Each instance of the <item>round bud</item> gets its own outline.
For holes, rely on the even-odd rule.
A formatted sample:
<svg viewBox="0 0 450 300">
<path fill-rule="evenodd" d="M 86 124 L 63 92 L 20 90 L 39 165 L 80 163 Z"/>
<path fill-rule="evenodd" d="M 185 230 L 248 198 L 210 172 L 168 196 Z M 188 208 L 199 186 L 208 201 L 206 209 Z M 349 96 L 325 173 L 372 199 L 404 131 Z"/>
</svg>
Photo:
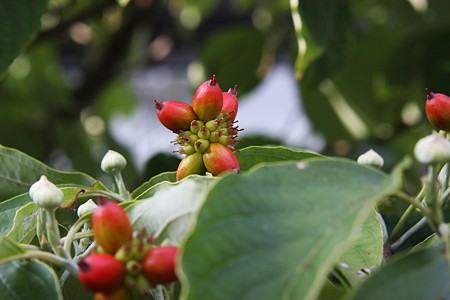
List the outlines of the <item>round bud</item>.
<svg viewBox="0 0 450 300">
<path fill-rule="evenodd" d="M 416 158 L 420 163 L 427 164 L 431 164 L 444 163 L 450 161 L 450 142 L 441 135 L 435 132 L 419 140 L 416 144 L 414 149 L 414 153 Z"/>
<path fill-rule="evenodd" d="M 370 149 L 370 150 L 359 156 L 357 160 L 357 163 L 363 165 L 367 165 L 372 166 L 377 168 L 381 168 L 382 167 L 384 163 L 384 159 L 376 152 L 372 149 Z"/>
<path fill-rule="evenodd" d="M 62 203 L 64 196 L 63 192 L 57 187 L 47 179 L 46 175 L 42 175 L 39 180 L 32 185 L 29 190 L 29 194 L 34 203 L 38 206 L 43 208 L 50 209 L 58 207 Z"/>
<path fill-rule="evenodd" d="M 77 210 L 77 214 L 80 218 L 85 215 L 92 212 L 98 207 L 92 199 L 90 199 L 83 204 L 79 206 Z"/>
<path fill-rule="evenodd" d="M 102 160 L 101 163 L 101 168 L 105 173 L 112 174 L 119 172 L 124 169 L 127 163 L 126 158 L 125 160 L 124 156 L 117 152 L 112 150 L 109 150 L 105 155 Z"/>
</svg>

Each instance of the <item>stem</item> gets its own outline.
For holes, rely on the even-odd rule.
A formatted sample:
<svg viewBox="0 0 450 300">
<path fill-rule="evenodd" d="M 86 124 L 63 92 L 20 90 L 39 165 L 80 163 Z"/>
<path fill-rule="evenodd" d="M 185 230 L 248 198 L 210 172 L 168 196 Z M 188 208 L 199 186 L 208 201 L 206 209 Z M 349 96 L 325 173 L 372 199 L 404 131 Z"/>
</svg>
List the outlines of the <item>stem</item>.
<svg viewBox="0 0 450 300">
<path fill-rule="evenodd" d="M 72 275 L 77 276 L 78 272 L 78 267 L 73 260 L 64 258 L 54 254 L 47 252 L 39 250 L 33 250 L 23 253 L 6 257 L 0 260 L 0 264 L 10 262 L 14 260 L 23 259 L 39 259 L 65 267 Z"/>
<path fill-rule="evenodd" d="M 86 223 L 90 221 L 90 215 L 92 214 L 86 214 L 86 215 L 76 221 L 70 229 L 65 238 L 64 241 L 63 249 L 64 249 L 66 253 L 70 254 L 71 246 L 72 242 L 75 238 L 76 235 L 81 228 Z"/>
<path fill-rule="evenodd" d="M 414 207 L 414 208 L 419 210 L 424 216 L 428 218 L 432 218 L 432 214 L 430 209 L 427 207 L 423 206 L 420 202 L 401 191 L 396 191 L 398 192 L 394 192 L 393 195 L 405 201 Z"/>
<path fill-rule="evenodd" d="M 403 229 L 406 224 L 407 219 L 408 219 L 415 210 L 416 209 L 414 205 L 410 204 L 403 214 L 400 218 L 398 222 L 392 231 L 387 242 L 387 244 L 392 244 L 397 238 L 400 234 L 401 230 Z M 415 200 L 418 204 L 422 200 L 424 195 L 425 189 L 423 186 L 421 190 L 415 199 Z"/>
<path fill-rule="evenodd" d="M 79 198 L 88 198 L 101 197 L 105 197 L 111 200 L 113 200 L 119 202 L 124 202 L 128 201 L 128 197 L 125 197 L 125 198 L 118 194 L 110 191 L 100 190 L 88 190 L 81 194 L 80 194 Z"/>
<path fill-rule="evenodd" d="M 408 239 L 415 233 L 423 227 L 427 222 L 428 221 L 427 218 L 423 217 L 423 218 L 419 220 L 416 224 L 403 234 L 396 242 L 391 245 L 391 250 L 394 252 Z"/>
<path fill-rule="evenodd" d="M 120 195 L 125 199 L 129 200 L 129 194 L 124 182 L 120 171 L 113 173 L 113 175 L 114 179 Z"/>
<path fill-rule="evenodd" d="M 441 208 L 441 203 L 438 197 L 436 189 L 436 184 L 438 177 L 438 169 L 436 165 L 429 165 L 429 176 L 430 178 L 428 184 L 428 188 L 426 197 L 425 202 L 430 206 L 431 210 L 431 218 L 429 218 L 429 221 L 435 231 L 439 234 L 438 227 L 443 221 L 443 214 Z"/>
<path fill-rule="evenodd" d="M 50 208 L 52 209 L 45 209 L 46 215 L 46 225 L 47 237 L 51 247 L 54 253 L 62 257 L 66 257 L 65 253 L 63 251 L 60 247 L 60 235 L 58 225 L 55 214 L 55 208 Z"/>
</svg>

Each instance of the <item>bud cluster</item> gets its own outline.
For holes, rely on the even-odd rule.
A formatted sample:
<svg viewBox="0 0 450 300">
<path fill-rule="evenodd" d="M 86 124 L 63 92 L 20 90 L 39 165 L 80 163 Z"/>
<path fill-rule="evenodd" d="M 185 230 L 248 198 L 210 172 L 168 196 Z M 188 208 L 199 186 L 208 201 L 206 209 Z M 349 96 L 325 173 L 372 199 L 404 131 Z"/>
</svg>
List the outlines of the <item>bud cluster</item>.
<svg viewBox="0 0 450 300">
<path fill-rule="evenodd" d="M 84 286 L 96 293 L 96 299 L 110 299 L 119 294 L 121 299 L 130 299 L 149 294 L 151 288 L 158 284 L 166 284 L 177 280 L 175 269 L 175 264 L 178 253 L 178 247 L 155 245 L 153 237 L 149 237 L 142 231 L 133 231 L 131 223 L 124 209 L 116 203 L 101 197 L 98 202 L 98 207 L 94 208 L 92 216 L 92 224 L 96 246 L 95 250 L 79 262 L 79 279 Z"/>
<path fill-rule="evenodd" d="M 222 92 L 215 76 L 213 77 L 200 85 L 193 96 L 192 105 L 174 100 L 169 100 L 161 103 L 156 101 L 157 115 L 161 123 L 167 128 L 178 134 L 177 138 L 171 142 L 181 147 L 176 151 L 185 156 L 179 165 L 176 176 L 178 181 L 191 174 L 204 174 L 209 171 L 213 176 L 228 171 L 240 172 L 239 162 L 234 154 L 236 142 L 239 142 L 237 135 L 242 129 L 235 125 L 235 118 L 238 110 L 237 87 L 232 88 L 227 92 Z"/>
</svg>

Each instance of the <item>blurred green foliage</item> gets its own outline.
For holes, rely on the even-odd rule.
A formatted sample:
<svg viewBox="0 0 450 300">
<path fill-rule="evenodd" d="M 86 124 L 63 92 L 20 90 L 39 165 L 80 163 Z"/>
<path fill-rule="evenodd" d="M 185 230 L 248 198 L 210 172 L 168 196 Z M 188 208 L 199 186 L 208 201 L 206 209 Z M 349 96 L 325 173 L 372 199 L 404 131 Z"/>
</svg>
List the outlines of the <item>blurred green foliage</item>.
<svg viewBox="0 0 450 300">
<path fill-rule="evenodd" d="M 105 152 L 111 148 L 121 152 L 131 160 L 129 152 L 117 143 L 109 131 L 109 122 L 116 113 L 131 113 L 137 102 L 137 95 L 130 83 L 132 71 L 177 62 L 190 66 L 187 75 L 193 88 L 212 74 L 218 75 L 223 89 L 238 83 L 241 97 L 255 88 L 279 60 L 289 61 L 295 71 L 301 92 L 301 101 L 316 131 L 326 138 L 325 154 L 354 157 L 372 147 L 383 155 L 389 168 L 404 155 L 409 154 L 418 138 L 430 132 L 432 128 L 423 117 L 424 88 L 450 94 L 450 18 L 450 7 L 445 0 L 387 1 L 361 0 L 346 1 L 284 0 L 228 0 L 216 1 L 194 0 L 134 0 L 128 1 L 48 0 L 23 1 L 5 0 L 0 3 L 0 87 L 0 144 L 16 148 L 60 169 L 75 169 L 97 176 L 101 174 L 98 163 Z M 148 159 L 152 170 L 139 170 L 130 163 L 124 175 L 129 184 L 136 186 L 150 174 L 174 168 L 175 157 L 159 156 L 165 159 Z"/>
</svg>

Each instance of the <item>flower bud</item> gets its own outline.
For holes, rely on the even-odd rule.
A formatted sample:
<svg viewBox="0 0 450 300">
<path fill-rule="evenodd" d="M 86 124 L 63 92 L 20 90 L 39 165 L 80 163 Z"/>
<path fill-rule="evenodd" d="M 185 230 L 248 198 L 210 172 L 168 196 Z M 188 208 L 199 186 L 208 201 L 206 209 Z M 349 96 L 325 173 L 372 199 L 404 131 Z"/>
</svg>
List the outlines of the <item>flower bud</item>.
<svg viewBox="0 0 450 300">
<path fill-rule="evenodd" d="M 79 206 L 77 210 L 77 214 L 80 218 L 85 215 L 92 212 L 98 207 L 92 199 L 90 199 L 83 204 Z"/>
<path fill-rule="evenodd" d="M 363 165 L 367 165 L 372 166 L 377 168 L 381 168 L 383 166 L 384 162 L 383 158 L 376 152 L 372 149 L 370 149 L 370 150 L 359 156 L 357 160 L 357 163 Z"/>
<path fill-rule="evenodd" d="M 124 169 L 127 163 L 126 159 L 119 153 L 115 151 L 111 150 L 109 150 L 105 155 L 102 160 L 101 163 L 101 168 L 105 173 L 112 174 L 119 172 Z"/>
<path fill-rule="evenodd" d="M 32 185 L 29 190 L 29 194 L 33 201 L 36 205 L 43 208 L 50 209 L 58 207 L 62 203 L 64 196 L 63 192 L 57 187 L 47 179 L 46 175 L 42 175 L 39 180 Z"/>
<path fill-rule="evenodd" d="M 414 149 L 414 153 L 416 158 L 420 163 L 427 164 L 431 164 L 444 163 L 450 160 L 450 142 L 441 135 L 435 132 L 419 140 L 416 144 Z"/>
</svg>

